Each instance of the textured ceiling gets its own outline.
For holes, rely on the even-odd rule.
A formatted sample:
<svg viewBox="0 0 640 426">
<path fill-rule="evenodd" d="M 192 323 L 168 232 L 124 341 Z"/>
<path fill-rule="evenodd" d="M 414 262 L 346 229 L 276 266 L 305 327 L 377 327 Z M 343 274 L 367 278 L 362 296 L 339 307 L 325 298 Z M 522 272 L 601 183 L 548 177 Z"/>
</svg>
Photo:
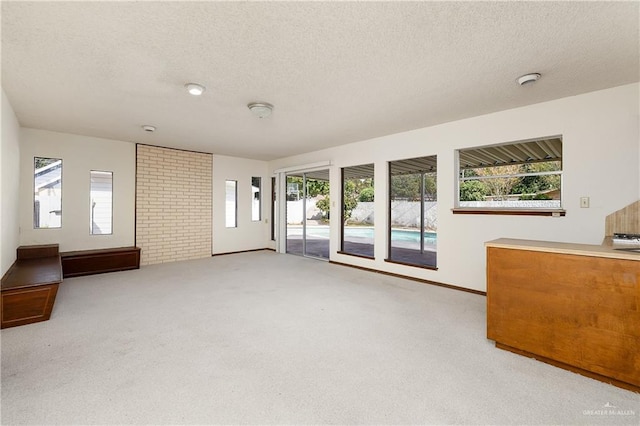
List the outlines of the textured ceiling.
<svg viewBox="0 0 640 426">
<path fill-rule="evenodd" d="M 2 84 L 22 126 L 267 160 L 638 81 L 639 77 L 639 2 L 220 2 L 2 2 Z M 274 114 L 265 120 L 252 116 L 245 105 L 256 100 L 275 104 Z M 541 72 L 544 77 L 534 85 L 519 87 L 513 80 L 526 72 Z M 187 95 L 183 84 L 194 81 L 207 86 L 205 94 L 198 98 Z M 158 127 L 152 135 L 140 128 L 144 123 Z"/>
</svg>

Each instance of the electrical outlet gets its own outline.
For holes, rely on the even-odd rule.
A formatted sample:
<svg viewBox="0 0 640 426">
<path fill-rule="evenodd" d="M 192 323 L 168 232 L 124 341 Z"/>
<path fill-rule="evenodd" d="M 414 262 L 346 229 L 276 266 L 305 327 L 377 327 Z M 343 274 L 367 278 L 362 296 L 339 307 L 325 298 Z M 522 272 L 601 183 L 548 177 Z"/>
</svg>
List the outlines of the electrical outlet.
<svg viewBox="0 0 640 426">
<path fill-rule="evenodd" d="M 580 207 L 583 208 L 589 208 L 590 204 L 590 200 L 589 197 L 581 197 L 580 200 Z"/>
</svg>

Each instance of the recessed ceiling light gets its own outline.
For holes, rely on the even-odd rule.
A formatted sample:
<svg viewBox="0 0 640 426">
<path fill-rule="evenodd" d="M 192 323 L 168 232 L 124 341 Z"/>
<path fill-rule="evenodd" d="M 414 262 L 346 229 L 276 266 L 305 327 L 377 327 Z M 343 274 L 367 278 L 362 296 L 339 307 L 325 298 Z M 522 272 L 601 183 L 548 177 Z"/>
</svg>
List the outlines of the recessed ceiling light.
<svg viewBox="0 0 640 426">
<path fill-rule="evenodd" d="M 256 117 L 261 118 L 268 118 L 271 114 L 274 106 L 268 103 L 260 102 L 258 103 L 251 103 L 247 105 L 250 110 Z"/>
<path fill-rule="evenodd" d="M 190 94 L 196 96 L 200 96 L 206 90 L 205 86 L 195 83 L 186 83 L 185 86 Z"/>
<path fill-rule="evenodd" d="M 519 77 L 516 81 L 521 86 L 532 83 L 540 79 L 541 75 L 540 73 L 530 73 Z"/>
<path fill-rule="evenodd" d="M 142 128 L 145 132 L 153 133 L 156 129 L 156 127 L 155 126 L 147 125 L 143 125 Z"/>
</svg>

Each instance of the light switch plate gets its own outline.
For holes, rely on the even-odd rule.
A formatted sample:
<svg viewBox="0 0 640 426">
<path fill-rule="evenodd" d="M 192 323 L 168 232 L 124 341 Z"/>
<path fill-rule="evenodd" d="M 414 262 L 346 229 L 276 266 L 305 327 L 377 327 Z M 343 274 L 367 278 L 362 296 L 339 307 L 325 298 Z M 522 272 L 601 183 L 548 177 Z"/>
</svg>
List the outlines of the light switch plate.
<svg viewBox="0 0 640 426">
<path fill-rule="evenodd" d="M 589 197 L 581 197 L 580 200 L 580 207 L 583 208 L 589 208 L 590 204 L 590 200 Z"/>
</svg>

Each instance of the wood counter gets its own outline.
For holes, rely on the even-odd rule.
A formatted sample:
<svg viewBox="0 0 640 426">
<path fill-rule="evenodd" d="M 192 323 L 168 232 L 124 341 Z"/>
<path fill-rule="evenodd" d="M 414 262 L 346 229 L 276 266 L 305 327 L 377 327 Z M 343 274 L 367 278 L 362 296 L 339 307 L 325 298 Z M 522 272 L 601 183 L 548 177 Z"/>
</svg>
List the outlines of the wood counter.
<svg viewBox="0 0 640 426">
<path fill-rule="evenodd" d="M 538 359 L 622 387 L 640 392 L 640 254 L 614 250 L 609 246 L 557 243 L 522 240 L 501 239 L 486 243 L 487 251 L 487 337 L 496 342 L 496 346 Z"/>
</svg>

